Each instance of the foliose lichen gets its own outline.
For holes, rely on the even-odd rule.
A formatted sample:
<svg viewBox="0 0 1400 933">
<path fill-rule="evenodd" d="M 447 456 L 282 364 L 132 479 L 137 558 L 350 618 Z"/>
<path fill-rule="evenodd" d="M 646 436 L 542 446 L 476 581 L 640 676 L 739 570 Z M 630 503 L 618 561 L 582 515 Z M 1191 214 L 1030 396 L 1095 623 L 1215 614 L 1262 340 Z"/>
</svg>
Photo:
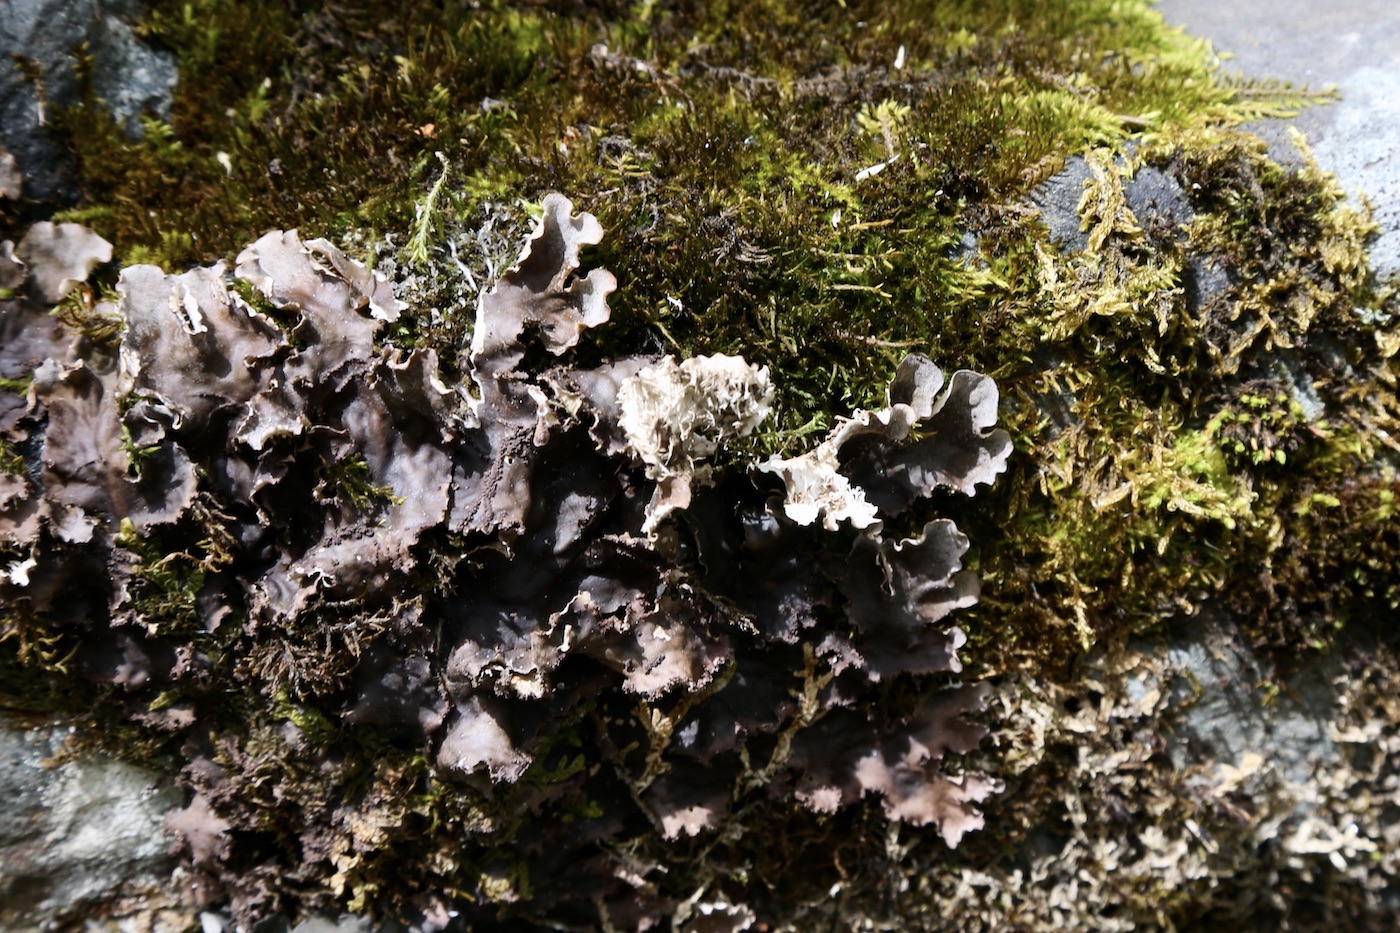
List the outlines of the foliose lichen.
<svg viewBox="0 0 1400 933">
<path fill-rule="evenodd" d="M 940 488 L 971 495 L 1005 468 L 1011 441 L 996 427 L 996 387 L 988 377 L 960 371 L 947 380 L 928 358 L 910 355 L 893 377 L 886 409 L 856 413 L 807 454 L 714 470 L 710 459 L 754 432 L 770 413 L 768 372 L 737 357 L 623 357 L 587 369 L 567 365 L 567 353 L 609 317 L 610 272 L 579 273 L 581 250 L 603 236 L 597 220 L 552 193 L 518 262 L 481 296 L 471 344 L 471 385 L 446 383 L 431 350 L 399 351 L 376 337 L 404 309 L 381 280 L 325 242 L 273 231 L 240 253 L 232 274 L 266 304 L 258 310 L 221 264 L 171 276 L 152 266 L 126 267 L 103 314 L 121 321 L 119 338 L 98 344 L 40 313 L 111 252 L 86 230 L 39 231 L 23 245 L 22 297 L 4 304 L 8 325 L 31 340 L 6 349 L 6 376 L 33 376 L 26 400 L 8 399 L 8 432 L 30 455 L 0 504 L 6 548 L 24 556 L 0 582 L 6 607 L 35 615 L 78 643 L 75 665 L 118 690 L 122 707 L 143 727 L 182 737 L 183 779 L 193 797 L 166 821 L 205 905 L 229 902 L 242 921 L 334 902 L 405 920 L 511 904 L 514 913 L 644 927 L 668 917 L 680 928 L 743 929 L 766 909 L 729 878 L 710 876 L 697 898 L 666 881 L 671 843 L 732 833 L 745 810 L 808 811 L 811 822 L 873 796 L 890 822 L 934 826 L 951 847 L 982 824 L 977 808 L 999 782 L 951 761 L 979 744 L 986 687 L 951 681 L 965 637 L 947 616 L 977 601 L 977 575 L 962 563 L 970 544 L 950 519 L 921 518 L 911 537 L 885 533 Z M 250 781 L 291 800 L 308 793 L 291 774 L 254 778 L 269 740 L 329 775 L 358 729 L 379 734 L 413 775 L 413 792 L 382 775 L 337 788 L 338 810 L 268 807 Z M 354 885 L 365 858 L 420 833 L 463 847 L 437 880 L 392 892 Z M 232 690 L 286 704 L 281 732 L 216 709 Z M 414 830 L 405 810 L 422 795 L 458 799 L 458 818 Z M 895 706 L 882 698 L 895 681 L 917 692 Z M 225 650 L 240 659 L 231 683 L 214 661 Z M 641 870 L 621 853 L 645 848 L 656 862 Z M 814 501 L 811 489 L 840 490 L 845 502 Z"/>
</svg>

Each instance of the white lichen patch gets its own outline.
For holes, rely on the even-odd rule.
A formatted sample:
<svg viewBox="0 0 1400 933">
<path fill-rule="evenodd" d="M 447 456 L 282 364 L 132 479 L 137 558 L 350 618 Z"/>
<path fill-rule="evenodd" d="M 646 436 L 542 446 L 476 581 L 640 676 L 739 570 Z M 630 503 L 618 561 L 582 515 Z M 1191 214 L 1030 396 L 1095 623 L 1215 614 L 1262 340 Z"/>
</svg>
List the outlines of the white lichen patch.
<svg viewBox="0 0 1400 933">
<path fill-rule="evenodd" d="M 724 440 L 749 435 L 770 413 L 773 394 L 766 367 L 754 367 L 741 357 L 721 355 L 692 357 L 678 363 L 671 356 L 627 379 L 619 389 L 620 420 L 632 452 L 647 465 L 648 475 L 657 479 L 692 471 L 696 462 L 714 454 Z"/>
<path fill-rule="evenodd" d="M 851 433 L 850 426 L 868 425 L 871 419 L 883 417 L 886 425 L 891 414 L 888 410 L 880 413 L 860 412 L 856 418 L 839 428 L 816 448 L 798 457 L 785 459 L 774 457 L 758 465 L 758 470 L 779 476 L 784 481 L 787 491 L 784 506 L 786 517 L 801 525 L 810 526 L 820 519 L 825 530 L 836 531 L 843 521 L 858 529 L 867 529 L 879 522 L 877 508 L 867 501 L 864 491 L 839 471 L 838 452 Z"/>
<path fill-rule="evenodd" d="M 691 486 L 709 482 L 708 469 L 699 462 L 715 454 L 725 442 L 751 434 L 770 413 L 774 391 L 766 367 L 756 367 L 740 357 L 721 355 L 692 357 L 678 363 L 670 356 L 624 380 L 618 390 L 619 423 L 625 434 L 630 453 L 645 464 L 648 476 L 658 481 L 657 491 L 648 509 L 645 529 L 649 534 L 668 513 L 689 506 Z"/>
</svg>

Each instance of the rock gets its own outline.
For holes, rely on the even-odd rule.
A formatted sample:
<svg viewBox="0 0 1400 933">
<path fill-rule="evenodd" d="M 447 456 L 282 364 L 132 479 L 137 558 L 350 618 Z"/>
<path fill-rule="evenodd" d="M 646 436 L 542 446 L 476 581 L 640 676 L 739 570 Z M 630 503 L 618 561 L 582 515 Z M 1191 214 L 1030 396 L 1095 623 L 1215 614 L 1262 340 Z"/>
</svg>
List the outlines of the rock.
<svg viewBox="0 0 1400 933">
<path fill-rule="evenodd" d="M 1361 67 L 1345 78 L 1344 100 L 1336 106 L 1330 131 L 1318 136 L 1313 147 L 1315 156 L 1324 168 L 1335 173 L 1345 188 L 1363 193 L 1370 201 L 1381 232 L 1370 250 L 1371 266 L 1382 275 L 1400 275 L 1400 157 L 1397 153 L 1400 141 L 1400 64 L 1389 67 Z"/>
<path fill-rule="evenodd" d="M 1088 244 L 1087 234 L 1081 230 L 1078 204 L 1086 185 L 1093 177 L 1085 159 L 1080 156 L 1070 156 L 1062 170 L 1039 186 L 1031 195 L 1031 201 L 1049 230 L 1051 239 L 1065 251 L 1082 251 Z"/>
<path fill-rule="evenodd" d="M 160 826 L 163 813 L 180 802 L 178 791 L 163 785 L 158 774 L 104 756 L 85 755 L 50 768 L 46 762 L 62 749 L 70 730 L 54 723 L 30 727 L 8 718 L 0 718 L 0 929 L 19 930 L 38 927 L 85 904 L 104 901 L 143 886 L 168 883 L 173 863 L 168 854 L 169 843 Z"/>
<path fill-rule="evenodd" d="M 250 933 L 406 933 L 411 929 L 392 919 L 382 919 L 374 921 L 367 917 L 350 914 L 341 914 L 334 917 L 324 914 L 315 914 L 307 917 L 294 925 L 285 915 L 277 914 L 265 918 L 252 926 Z M 201 933 L 234 933 L 239 930 L 234 919 L 228 913 L 211 911 L 200 914 Z M 454 933 L 464 930 L 462 923 L 455 922 L 449 924 L 445 929 Z"/>
<path fill-rule="evenodd" d="M 1181 236 L 1181 228 L 1194 219 L 1195 213 L 1177 179 L 1155 167 L 1149 165 L 1140 167 L 1124 187 L 1124 195 L 1129 208 L 1145 231 Z"/>
<path fill-rule="evenodd" d="M 1052 241 L 1066 252 L 1082 251 L 1088 244 L 1088 234 L 1081 228 L 1080 201 L 1087 183 L 1093 180 L 1093 174 L 1084 157 L 1076 155 L 1068 158 L 1063 169 L 1031 192 L 1030 201 L 1047 227 Z M 1180 236 L 1182 227 L 1196 216 L 1178 181 L 1172 176 L 1153 166 L 1142 166 L 1124 183 L 1123 191 L 1128 207 L 1141 226 L 1154 235 Z"/>
<path fill-rule="evenodd" d="M 1188 307 L 1194 312 L 1198 312 L 1210 303 L 1224 295 L 1230 284 L 1229 274 L 1214 257 L 1189 254 L 1182 273 L 1181 284 L 1184 289 Z"/>
<path fill-rule="evenodd" d="M 1240 767 L 1246 754 L 1255 753 L 1270 762 L 1284 780 L 1301 785 L 1339 754 L 1328 732 L 1338 707 L 1337 689 L 1333 682 L 1342 672 L 1335 656 L 1310 658 L 1273 693 L 1266 687 L 1279 682 L 1279 674 L 1254 654 L 1233 621 L 1225 613 L 1207 608 L 1178 631 L 1166 651 L 1165 666 L 1176 675 L 1166 687 L 1175 727 L 1166 737 L 1166 750 L 1178 770 L 1207 762 Z"/>
<path fill-rule="evenodd" d="M 1217 0 L 1162 0 L 1159 9 L 1169 22 L 1184 25 L 1190 34 L 1209 39 L 1217 50 L 1229 55 L 1224 68 L 1250 76 L 1280 79 L 1316 90 L 1335 84 L 1341 99 L 1336 103 L 1310 108 L 1288 121 L 1273 120 L 1246 127 L 1271 142 L 1271 155 L 1286 163 L 1300 160 L 1285 130 L 1291 122 L 1305 134 L 1321 167 L 1336 174 L 1343 188 L 1369 197 L 1382 230 L 1371 249 L 1372 267 L 1383 276 L 1400 276 L 1400 6 L 1389 0 L 1354 0 L 1321 6 L 1308 0 L 1277 0 L 1222 3 Z"/>
<path fill-rule="evenodd" d="M 336 920 L 324 915 L 316 915 L 300 922 L 292 929 L 292 933 L 373 933 L 377 928 L 367 918 L 348 915 L 342 915 Z"/>
<path fill-rule="evenodd" d="M 141 0 L 10 0 L 0 10 L 0 145 L 12 153 L 24 175 L 25 194 L 33 200 L 62 202 L 72 199 L 65 186 L 67 154 L 51 125 L 55 112 L 80 103 L 81 87 L 72 50 L 84 44 L 92 57 L 94 91 L 129 134 L 138 135 L 143 112 L 167 118 L 178 71 L 173 56 L 147 47 L 139 42 L 127 22 L 140 14 Z"/>
</svg>

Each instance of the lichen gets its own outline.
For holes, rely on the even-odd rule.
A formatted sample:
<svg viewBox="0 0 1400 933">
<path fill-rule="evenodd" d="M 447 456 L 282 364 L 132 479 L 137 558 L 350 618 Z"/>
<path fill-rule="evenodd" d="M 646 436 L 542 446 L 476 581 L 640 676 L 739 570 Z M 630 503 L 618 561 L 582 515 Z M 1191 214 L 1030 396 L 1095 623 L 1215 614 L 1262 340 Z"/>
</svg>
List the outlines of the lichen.
<svg viewBox="0 0 1400 933">
<path fill-rule="evenodd" d="M 629 451 L 646 465 L 648 476 L 657 481 L 657 490 L 648 507 L 643 529 L 649 535 L 667 515 L 690 504 L 693 485 L 710 483 L 710 469 L 699 462 L 714 455 L 722 446 L 752 433 L 768 417 L 773 394 L 766 369 L 752 366 L 739 357 L 716 356 L 689 358 L 677 364 L 671 356 L 624 379 L 617 389 L 618 425 L 626 436 Z"/>
<path fill-rule="evenodd" d="M 964 718 L 982 709 L 986 690 L 934 679 L 959 670 L 964 634 L 944 619 L 977 601 L 976 574 L 961 564 L 969 542 L 947 518 L 928 522 L 916 537 L 886 540 L 877 521 L 858 534 L 791 521 L 762 470 L 701 465 L 758 428 L 774 395 L 765 371 L 735 357 L 625 358 L 584 370 L 562 359 L 609 316 L 610 272 L 579 273 L 582 248 L 602 239 L 599 222 L 554 193 L 519 258 L 480 299 L 471 356 L 473 390 L 448 388 L 430 351 L 387 347 L 377 332 L 404 309 L 379 279 L 326 243 L 275 230 L 241 253 L 234 272 L 287 318 L 281 327 L 242 300 L 219 264 L 172 277 L 149 265 L 122 270 L 115 313 L 125 322 L 116 356 L 71 337 L 64 357 L 39 363 L 19 430 L 40 442 L 42 471 L 24 483 L 30 558 L 5 574 L 5 598 L 82 632 L 81 671 L 123 693 L 128 720 L 155 733 L 188 737 L 180 752 L 191 801 L 166 820 L 203 906 L 227 900 L 241 920 L 331 903 L 410 920 L 483 902 L 552 917 L 641 899 L 637 922 L 749 925 L 755 909 L 718 900 L 700 912 L 665 879 L 674 840 L 742 831 L 744 809 L 835 811 L 877 795 L 889 821 L 937 827 L 951 847 L 982 824 L 977 808 L 1000 784 L 950 761 L 976 747 L 987 728 Z M 881 519 L 893 519 L 940 488 L 968 492 L 1002 472 L 1009 452 L 990 379 L 961 371 L 948 384 L 927 358 L 909 357 L 888 389 L 900 429 L 861 445 L 840 428 L 829 468 L 859 477 Z M 391 757 L 441 797 L 502 814 L 472 829 L 479 842 L 406 889 L 353 888 L 362 848 L 409 844 L 399 824 L 411 809 L 377 763 L 337 759 L 342 742 L 385 742 Z M 880 703 L 881 686 L 903 677 L 920 684 L 921 702 L 906 711 Z M 657 869 L 630 874 L 610 852 L 619 847 L 651 849 Z M 266 711 L 217 709 L 227 694 L 261 696 L 286 730 L 272 729 Z M 444 821 L 415 845 L 442 846 L 465 826 L 431 808 Z M 456 565 L 425 559 L 425 546 L 456 540 Z M 507 850 L 519 850 L 508 874 L 538 879 L 507 883 L 492 865 Z M 309 784 L 272 763 L 276 757 L 322 773 Z M 55 584 L 103 566 L 78 595 Z M 20 643 L 20 663 L 43 662 L 43 644 Z M 221 651 L 237 651 L 232 679 L 212 666 Z M 575 877 L 546 881 L 563 861 L 583 862 Z M 558 363 L 526 365 L 535 341 Z M 249 784 L 271 781 L 273 799 L 300 802 L 295 813 Z M 718 898 L 732 887 L 718 875 L 701 887 Z M 356 840 L 348 847 L 328 834 L 327 818 Z M 350 793 L 373 767 L 368 800 Z M 244 841 L 274 831 L 271 846 Z"/>
</svg>

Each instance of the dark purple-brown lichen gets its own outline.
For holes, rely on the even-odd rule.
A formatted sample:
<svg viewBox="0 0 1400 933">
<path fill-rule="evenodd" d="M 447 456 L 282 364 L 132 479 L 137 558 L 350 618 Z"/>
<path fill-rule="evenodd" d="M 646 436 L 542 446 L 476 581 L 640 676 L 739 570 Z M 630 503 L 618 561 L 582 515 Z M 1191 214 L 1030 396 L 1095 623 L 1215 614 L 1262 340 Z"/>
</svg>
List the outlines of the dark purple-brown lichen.
<svg viewBox="0 0 1400 933">
<path fill-rule="evenodd" d="M 984 707 L 981 688 L 947 683 L 966 637 L 946 617 L 978 599 L 966 539 L 948 519 L 927 520 L 912 538 L 886 538 L 884 526 L 939 488 L 971 494 L 1004 468 L 1010 440 L 994 427 L 997 399 L 992 380 L 911 356 L 895 373 L 886 409 L 855 413 L 809 453 L 716 475 L 707 459 L 760 424 L 772 395 L 766 371 L 731 357 L 617 359 L 593 369 L 524 366 L 531 340 L 560 359 L 609 314 L 610 272 L 578 274 L 580 250 L 603 237 L 597 220 L 553 194 L 518 263 L 481 297 L 470 353 L 471 386 L 444 384 L 434 350 L 398 350 L 380 332 L 403 310 L 387 285 L 326 242 L 273 231 L 239 255 L 233 275 L 263 296 L 265 314 L 249 305 L 221 265 L 173 276 L 143 265 L 123 270 L 114 310 L 124 324 L 116 354 L 95 349 L 42 311 L 108 254 L 79 229 L 40 230 L 27 240 L 26 266 L 0 252 L 0 275 L 33 288 L 1 309 L 0 377 L 32 380 L 27 396 L 2 398 L 0 430 L 39 451 L 29 471 L 0 476 L 0 539 L 28 559 L 0 582 L 0 599 L 82 631 L 87 674 L 140 695 L 166 697 L 131 714 L 146 729 L 187 734 L 185 780 L 194 798 L 167 821 L 207 903 L 227 901 L 247 920 L 271 910 L 332 904 L 386 845 L 438 851 L 440 891 L 415 880 L 362 907 L 439 916 L 471 899 L 540 915 L 598 910 L 639 930 L 667 913 L 683 929 L 746 929 L 756 916 L 713 880 L 704 900 L 666 887 L 664 866 L 623 854 L 645 837 L 665 845 L 717 832 L 756 802 L 825 814 L 875 795 L 889 820 L 935 826 L 951 846 L 982 821 L 975 805 L 997 789 L 993 778 L 950 770 L 944 757 L 972 750 L 986 730 L 963 717 Z M 370 781 L 329 733 L 351 727 L 418 752 L 433 797 L 459 795 L 459 809 L 508 807 L 470 831 L 478 854 L 443 856 L 442 842 L 404 837 L 416 788 L 390 791 L 410 765 Z M 220 691 L 294 706 L 281 728 L 231 723 Z M 883 708 L 880 689 L 905 676 L 924 699 L 901 713 Z M 270 748 L 299 767 L 268 778 Z M 212 645 L 234 659 L 232 676 L 213 669 Z M 78 595 L 64 589 L 78 573 L 96 576 Z"/>
</svg>

